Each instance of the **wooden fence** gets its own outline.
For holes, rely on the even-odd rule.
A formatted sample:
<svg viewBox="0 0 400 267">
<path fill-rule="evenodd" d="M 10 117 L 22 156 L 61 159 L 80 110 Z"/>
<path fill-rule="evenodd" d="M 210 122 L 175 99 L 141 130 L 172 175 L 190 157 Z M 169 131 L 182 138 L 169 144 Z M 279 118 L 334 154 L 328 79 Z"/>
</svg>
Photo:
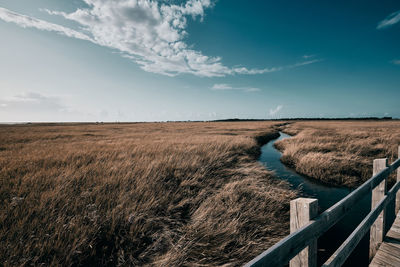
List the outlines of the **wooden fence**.
<svg viewBox="0 0 400 267">
<path fill-rule="evenodd" d="M 323 265 L 325 267 L 341 266 L 349 256 L 356 246 L 369 230 L 370 232 L 370 242 L 369 257 L 372 259 L 380 245 L 385 235 L 385 228 L 386 208 L 391 201 L 395 200 L 395 215 L 400 210 L 400 167 L 400 146 L 399 149 L 399 157 L 395 162 L 388 166 L 388 159 L 375 159 L 373 162 L 373 176 L 367 181 L 340 201 L 319 215 L 318 214 L 318 199 L 299 198 L 290 202 L 290 226 L 291 234 L 280 241 L 245 265 L 246 267 L 267 266 L 283 266 L 290 262 L 290 267 L 313 267 L 317 265 L 317 239 L 345 216 L 348 211 L 359 201 L 368 194 L 372 193 L 371 208 L 370 212 L 342 244 Z M 388 193 L 386 188 L 387 176 L 397 169 L 397 182 Z"/>
</svg>

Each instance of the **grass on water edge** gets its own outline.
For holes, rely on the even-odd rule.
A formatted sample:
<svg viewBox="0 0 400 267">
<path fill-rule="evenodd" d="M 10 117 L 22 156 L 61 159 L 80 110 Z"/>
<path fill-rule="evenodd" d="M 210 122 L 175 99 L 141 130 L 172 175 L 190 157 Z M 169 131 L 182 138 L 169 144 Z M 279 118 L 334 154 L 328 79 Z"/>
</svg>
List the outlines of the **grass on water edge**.
<svg viewBox="0 0 400 267">
<path fill-rule="evenodd" d="M 257 161 L 261 144 L 276 136 L 276 122 L 220 122 L 216 123 L 154 123 L 132 124 L 77 124 L 0 126 L 0 261 L 4 266 L 47 265 L 86 265 L 209 266 L 223 265 L 238 266 L 250 260 L 288 234 L 289 201 L 297 195 L 283 182 L 279 181 Z"/>
<path fill-rule="evenodd" d="M 329 184 L 351 187 L 357 187 L 367 180 L 372 176 L 372 163 L 374 159 L 381 158 L 388 158 L 389 164 L 398 158 L 398 148 L 400 144 L 400 121 L 303 121 L 286 125 L 283 131 L 288 134 L 294 135 L 292 138 L 283 140 L 275 143 L 276 147 L 284 153 L 280 161 L 296 170 L 296 172 L 300 173 Z M 395 180 L 395 173 L 389 177 L 389 183 L 393 184 Z"/>
</svg>

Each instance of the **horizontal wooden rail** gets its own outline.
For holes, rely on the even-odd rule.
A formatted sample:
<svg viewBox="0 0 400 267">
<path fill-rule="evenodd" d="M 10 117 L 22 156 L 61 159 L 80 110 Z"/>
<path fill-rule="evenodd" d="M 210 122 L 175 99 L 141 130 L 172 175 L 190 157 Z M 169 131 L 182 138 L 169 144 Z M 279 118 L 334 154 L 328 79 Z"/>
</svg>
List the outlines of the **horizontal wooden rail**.
<svg viewBox="0 0 400 267">
<path fill-rule="evenodd" d="M 400 165 L 400 158 L 398 159 L 393 163 L 389 166 L 388 165 L 389 171 L 390 173 L 397 169 Z M 399 152 L 400 154 L 400 150 L 399 148 Z"/>
<path fill-rule="evenodd" d="M 245 265 L 246 267 L 271 266 L 269 267 L 286 265 L 289 261 L 317 238 L 318 238 L 344 217 L 349 210 L 359 201 L 370 192 L 385 179 L 392 172 L 400 166 L 400 159 L 397 159 L 396 161 L 373 176 L 358 188 L 321 214 L 297 231 L 289 235 L 249 262 Z"/>
<path fill-rule="evenodd" d="M 332 255 L 322 266 L 325 267 L 332 267 L 341 266 L 350 255 L 360 241 L 369 230 L 372 225 L 382 211 L 395 197 L 397 192 L 400 188 L 400 182 L 397 182 L 384 198 L 381 200 L 374 210 L 371 211 L 351 234 L 337 250 Z"/>
</svg>

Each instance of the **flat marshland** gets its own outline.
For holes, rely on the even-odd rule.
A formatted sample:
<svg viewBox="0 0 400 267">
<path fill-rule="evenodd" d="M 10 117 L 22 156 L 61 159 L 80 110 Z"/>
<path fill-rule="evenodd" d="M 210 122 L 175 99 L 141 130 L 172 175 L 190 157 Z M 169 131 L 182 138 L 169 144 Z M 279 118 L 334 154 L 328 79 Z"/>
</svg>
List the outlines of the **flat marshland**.
<svg viewBox="0 0 400 267">
<path fill-rule="evenodd" d="M 289 200 L 295 198 L 295 193 L 289 190 L 286 184 L 280 182 L 257 161 L 260 145 L 277 135 L 276 122 L 219 122 L 215 123 L 172 123 L 21 125 L 0 127 L 0 261 L 4 266 L 29 265 L 123 265 L 190 266 L 241 265 L 272 245 L 288 233 L 288 220 Z"/>
<path fill-rule="evenodd" d="M 281 159 L 286 165 L 290 166 L 300 173 L 329 184 L 340 185 L 351 187 L 357 187 L 372 176 L 372 165 L 373 159 L 382 158 L 388 158 L 389 164 L 398 158 L 398 148 L 400 144 L 400 120 L 394 120 L 392 121 L 303 121 L 289 124 L 284 128 L 284 132 L 295 136 L 289 139 L 283 140 L 276 143 L 277 148 L 284 152 Z M 389 182 L 392 184 L 395 178 L 395 173 L 389 177 Z"/>
<path fill-rule="evenodd" d="M 260 145 L 277 136 L 279 130 L 292 134 L 293 138 L 283 140 L 275 144 L 283 153 L 282 161 L 300 173 L 327 183 L 355 187 L 371 176 L 373 158 L 388 157 L 390 162 L 397 158 L 397 150 L 400 143 L 400 121 L 297 121 L 284 124 L 280 122 L 225 122 L 179 123 L 93 124 L 41 124 L 0 126 L 0 262 L 5 266 L 43 265 L 106 266 L 124 265 L 169 266 L 238 266 L 250 260 L 288 234 L 289 224 L 289 201 L 298 195 L 285 183 L 278 180 L 257 161 L 260 151 Z"/>
</svg>

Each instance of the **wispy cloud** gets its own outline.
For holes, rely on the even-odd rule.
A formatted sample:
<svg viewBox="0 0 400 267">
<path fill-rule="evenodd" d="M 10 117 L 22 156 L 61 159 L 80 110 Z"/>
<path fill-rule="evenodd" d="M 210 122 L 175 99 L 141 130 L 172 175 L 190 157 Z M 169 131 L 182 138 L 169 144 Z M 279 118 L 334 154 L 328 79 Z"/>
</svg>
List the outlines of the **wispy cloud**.
<svg viewBox="0 0 400 267">
<path fill-rule="evenodd" d="M 41 30 L 50 31 L 70 37 L 89 41 L 102 46 L 112 48 L 123 56 L 139 64 L 143 70 L 150 72 L 173 76 L 183 73 L 206 77 L 222 77 L 228 75 L 243 74 L 250 75 L 263 74 L 314 63 L 319 60 L 312 60 L 298 63 L 284 67 L 273 67 L 260 69 L 243 67 L 229 67 L 224 65 L 221 58 L 207 56 L 198 51 L 194 50 L 185 42 L 185 38 L 188 34 L 186 30 L 188 18 L 203 20 L 206 9 L 213 6 L 210 0 L 189 0 L 181 4 L 173 4 L 169 1 L 135 0 L 128 1 L 124 0 L 105 1 L 101 0 L 83 0 L 87 5 L 87 7 L 77 9 L 70 13 L 44 9 L 40 9 L 50 15 L 61 16 L 68 20 L 75 22 L 80 26 L 77 30 L 14 12 L 4 8 L 0 8 L 0 19 L 17 24 L 22 27 L 29 27 Z"/>
<path fill-rule="evenodd" d="M 0 99 L 0 102 L 17 103 L 39 103 L 43 104 L 45 102 L 56 104 L 54 103 L 58 102 L 58 98 L 46 96 L 42 94 L 34 92 L 23 92 L 25 93 L 18 94 L 10 97 L 6 97 L 2 99 Z"/>
<path fill-rule="evenodd" d="M 275 116 L 278 112 L 279 114 L 280 109 L 281 111 L 283 107 L 283 105 L 278 105 L 276 108 L 272 109 L 270 109 L 269 114 L 271 116 Z"/>
<path fill-rule="evenodd" d="M 248 69 L 244 67 L 237 67 L 232 69 L 233 71 L 233 73 L 240 74 L 247 74 L 251 75 L 258 74 L 262 74 L 274 72 L 283 70 L 285 68 L 283 67 L 276 67 L 260 69 Z"/>
<path fill-rule="evenodd" d="M 302 66 L 308 65 L 319 62 L 323 61 L 323 59 L 313 59 L 315 60 L 310 60 L 302 62 L 299 62 L 282 68 L 294 68 Z"/>
<path fill-rule="evenodd" d="M 233 90 L 233 87 L 227 84 L 215 84 L 210 88 L 213 90 Z"/>
<path fill-rule="evenodd" d="M 391 62 L 396 65 L 400 65 L 400 60 L 396 59 L 394 60 L 391 61 Z"/>
<path fill-rule="evenodd" d="M 4 8 L 0 8 L 0 19 L 9 22 L 15 23 L 22 27 L 27 28 L 27 27 L 47 31 L 52 31 L 66 36 L 75 38 L 95 42 L 91 38 L 84 34 L 63 26 L 51 23 L 41 20 L 27 16 L 19 14 Z"/>
<path fill-rule="evenodd" d="M 66 104 L 65 96 L 49 95 L 32 91 L 28 91 L 6 97 L 0 97 L 0 122 L 25 122 L 30 121 L 34 122 L 41 121 L 96 121 L 110 120 L 113 121 L 119 119 L 121 119 L 120 114 L 115 115 L 103 110 L 93 113 L 84 109 L 76 109 Z"/>
<path fill-rule="evenodd" d="M 53 96 L 47 96 L 39 93 L 33 92 L 27 92 L 25 93 L 19 94 L 9 97 L 0 98 L 0 111 L 8 111 L 11 116 L 15 111 L 19 112 L 23 110 L 27 112 L 45 111 L 54 112 L 64 112 L 69 110 L 64 104 L 63 106 L 61 99 L 57 97 Z"/>
<path fill-rule="evenodd" d="M 254 69 L 248 70 L 250 69 L 242 68 L 239 67 L 232 69 L 236 72 L 234 73 L 243 74 L 259 74 L 270 73 L 280 71 L 287 69 L 295 68 L 323 61 L 323 59 L 312 59 L 314 60 L 309 60 L 295 63 L 290 65 L 276 67 L 261 69 Z"/>
<path fill-rule="evenodd" d="M 255 92 L 262 91 L 258 88 L 252 87 L 247 87 L 243 88 L 244 91 L 249 92 Z"/>
<path fill-rule="evenodd" d="M 383 29 L 391 26 L 400 22 L 400 10 L 398 11 L 393 13 L 386 17 L 385 19 L 378 23 L 377 28 L 378 29 Z"/>
<path fill-rule="evenodd" d="M 259 88 L 251 87 L 234 87 L 228 84 L 214 84 L 211 88 L 212 90 L 221 91 L 234 90 L 238 90 L 246 92 L 256 92 L 261 90 Z"/>
<path fill-rule="evenodd" d="M 303 55 L 302 58 L 306 59 L 315 58 L 316 55 L 309 55 L 305 54 L 307 55 Z"/>
</svg>

